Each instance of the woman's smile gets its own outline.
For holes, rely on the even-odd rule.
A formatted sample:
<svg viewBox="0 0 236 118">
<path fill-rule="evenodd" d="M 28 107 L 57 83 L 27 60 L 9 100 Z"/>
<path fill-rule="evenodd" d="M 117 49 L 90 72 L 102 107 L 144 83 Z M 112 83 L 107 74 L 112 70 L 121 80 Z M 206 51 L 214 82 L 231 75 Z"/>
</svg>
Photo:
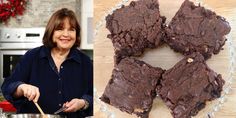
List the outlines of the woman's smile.
<svg viewBox="0 0 236 118">
<path fill-rule="evenodd" d="M 72 40 L 70 39 L 61 39 L 63 38 L 59 39 L 62 43 L 68 43 Z"/>
</svg>

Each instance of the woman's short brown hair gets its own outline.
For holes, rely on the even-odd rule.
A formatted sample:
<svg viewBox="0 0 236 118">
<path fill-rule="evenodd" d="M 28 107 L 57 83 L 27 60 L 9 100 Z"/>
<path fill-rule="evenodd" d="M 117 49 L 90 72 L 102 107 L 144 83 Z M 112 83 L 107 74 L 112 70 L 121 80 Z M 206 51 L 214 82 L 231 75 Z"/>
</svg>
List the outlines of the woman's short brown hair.
<svg viewBox="0 0 236 118">
<path fill-rule="evenodd" d="M 54 13 L 49 20 L 48 24 L 47 24 L 43 38 L 43 44 L 47 47 L 52 48 L 56 47 L 56 43 L 54 43 L 52 37 L 53 39 L 53 34 L 55 30 L 61 28 L 61 25 L 62 27 L 64 23 L 64 19 L 67 18 L 69 19 L 69 22 L 72 28 L 74 28 L 76 31 L 76 41 L 73 47 L 79 47 L 80 45 L 80 26 L 77 20 L 75 13 L 73 11 L 66 8 L 62 8 Z"/>
</svg>

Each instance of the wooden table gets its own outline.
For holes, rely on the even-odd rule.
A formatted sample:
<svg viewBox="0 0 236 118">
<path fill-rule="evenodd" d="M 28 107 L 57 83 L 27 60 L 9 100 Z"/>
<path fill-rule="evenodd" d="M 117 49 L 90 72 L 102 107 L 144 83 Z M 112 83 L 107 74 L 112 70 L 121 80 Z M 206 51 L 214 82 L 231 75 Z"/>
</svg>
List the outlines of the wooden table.
<svg viewBox="0 0 236 118">
<path fill-rule="evenodd" d="M 225 17 L 229 21 L 232 28 L 231 32 L 229 36 L 232 44 L 228 41 L 223 50 L 218 55 L 214 55 L 212 58 L 207 61 L 207 64 L 215 71 L 222 74 L 223 78 L 227 81 L 229 81 L 230 73 L 232 74 L 234 80 L 231 86 L 232 88 L 231 92 L 225 96 L 226 102 L 222 104 L 222 106 L 215 114 L 215 118 L 236 118 L 236 76 L 235 72 L 232 72 L 232 57 L 230 53 L 233 53 L 235 56 L 235 47 L 231 46 L 233 45 L 236 46 L 236 0 L 204 0 L 203 5 L 213 10 L 218 14 Z M 98 28 L 98 35 L 96 35 L 94 45 L 94 82 L 96 90 L 96 94 L 100 97 L 104 90 L 107 83 L 110 78 L 113 67 L 113 57 L 114 53 L 111 41 L 105 36 L 109 33 L 104 27 L 104 22 L 100 22 L 108 12 L 113 7 L 118 4 L 122 0 L 94 0 L 94 17 L 95 27 L 102 23 L 102 27 Z M 151 50 L 147 50 L 143 56 L 138 58 L 145 61 L 153 66 L 161 67 L 165 69 L 169 69 L 183 57 L 181 54 L 173 52 L 168 46 L 165 45 L 157 49 Z M 167 16 L 167 21 L 170 21 L 173 16 L 179 7 L 183 0 L 159 0 L 160 4 L 161 14 Z M 168 109 L 160 99 L 159 97 L 154 100 L 154 104 L 150 114 L 150 118 L 171 118 L 171 116 Z M 107 111 L 111 111 L 115 116 L 115 118 L 135 118 L 135 115 L 130 115 L 115 108 L 107 104 Z M 95 118 L 105 117 L 107 112 L 102 112 L 102 110 L 98 110 L 105 104 L 98 102 L 97 96 L 95 99 Z M 215 103 L 220 101 L 216 100 L 215 101 L 208 103 L 206 108 L 201 111 L 195 118 L 203 118 L 206 113 L 211 110 Z M 233 67 L 235 71 L 235 63 L 234 63 Z M 234 62 L 236 61 L 234 57 Z"/>
</svg>

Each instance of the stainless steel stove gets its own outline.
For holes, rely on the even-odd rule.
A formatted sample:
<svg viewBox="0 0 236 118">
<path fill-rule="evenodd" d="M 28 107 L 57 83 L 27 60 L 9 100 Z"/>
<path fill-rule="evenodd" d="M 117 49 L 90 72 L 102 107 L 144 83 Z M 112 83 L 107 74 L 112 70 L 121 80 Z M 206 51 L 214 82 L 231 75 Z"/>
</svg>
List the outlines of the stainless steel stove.
<svg viewBox="0 0 236 118">
<path fill-rule="evenodd" d="M 16 65 L 20 60 L 22 55 L 24 55 L 27 50 L 37 47 L 42 45 L 42 38 L 44 34 L 45 28 L 0 28 L 0 85 L 2 85 L 3 80 L 11 74 L 14 69 Z"/>
</svg>

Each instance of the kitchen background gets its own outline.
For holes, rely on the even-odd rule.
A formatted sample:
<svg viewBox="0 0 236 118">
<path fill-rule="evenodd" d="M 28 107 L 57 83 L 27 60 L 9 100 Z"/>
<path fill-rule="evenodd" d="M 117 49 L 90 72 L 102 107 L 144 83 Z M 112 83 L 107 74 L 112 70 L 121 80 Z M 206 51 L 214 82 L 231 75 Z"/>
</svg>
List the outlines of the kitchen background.
<svg viewBox="0 0 236 118">
<path fill-rule="evenodd" d="M 7 24 L 5 23 L 1 23 L 0 26 L 1 28 L 10 27 L 18 28 L 31 27 L 45 27 L 47 23 L 47 22 L 54 11 L 64 7 L 68 8 L 74 11 L 75 11 L 78 16 L 78 20 L 81 14 L 81 0 L 41 0 L 29 0 L 27 3 L 25 12 L 24 13 L 21 17 L 21 15 L 16 16 L 16 18 L 11 18 Z"/>
<path fill-rule="evenodd" d="M 51 15 L 57 10 L 64 7 L 68 8 L 74 11 L 76 14 L 82 28 L 82 40 L 83 38 L 81 48 L 92 58 L 93 53 L 92 48 L 93 39 L 92 37 L 93 33 L 92 30 L 93 6 L 93 0 L 65 0 L 67 1 L 61 0 L 28 0 L 27 4 L 26 5 L 26 9 L 23 15 L 18 15 L 14 18 L 10 18 L 8 22 L 4 22 L 0 23 L 0 28 L 18 28 L 39 27 L 45 27 Z M 3 0 L 4 3 L 7 0 Z"/>
<path fill-rule="evenodd" d="M 74 11 L 75 12 L 80 23 L 82 29 L 81 32 L 81 40 L 82 38 L 80 49 L 84 52 L 92 59 L 93 59 L 93 33 L 92 29 L 93 9 L 93 0 L 25 0 L 27 1 L 23 15 L 16 15 L 15 17 L 11 17 L 6 21 L 8 22 L 2 22 L 1 23 L 2 19 L 0 19 L 0 58 L 0 68 L 0 79 L 2 82 L 3 78 L 4 65 L 3 58 L 4 54 L 6 54 L 1 46 L 3 45 L 4 41 L 1 42 L 1 40 L 6 40 L 4 39 L 11 38 L 14 36 L 10 36 L 15 32 L 10 33 L 10 34 L 8 38 L 8 34 L 4 32 L 7 28 L 11 30 L 9 31 L 14 31 L 10 29 L 14 29 L 19 30 L 17 29 L 37 28 L 45 28 L 46 25 L 51 15 L 57 10 L 65 7 L 70 9 Z M 0 0 L 0 5 L 9 2 L 6 0 Z M 19 38 L 23 38 L 23 36 L 16 36 Z M 0 100 L 2 100 L 2 98 L 0 95 Z M 22 34 L 15 34 L 18 35 L 24 35 Z M 13 55 L 13 61 L 15 57 Z"/>
</svg>

